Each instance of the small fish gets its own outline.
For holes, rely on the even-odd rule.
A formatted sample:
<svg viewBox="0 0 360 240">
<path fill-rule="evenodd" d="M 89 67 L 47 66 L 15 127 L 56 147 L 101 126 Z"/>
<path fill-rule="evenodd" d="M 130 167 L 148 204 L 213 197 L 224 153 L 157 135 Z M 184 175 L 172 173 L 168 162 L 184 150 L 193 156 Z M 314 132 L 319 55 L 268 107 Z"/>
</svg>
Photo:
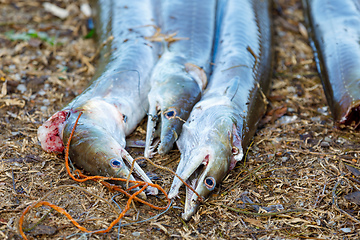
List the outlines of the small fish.
<svg viewBox="0 0 360 240">
<path fill-rule="evenodd" d="M 154 1 L 148 0 L 135 1 L 115 0 L 113 1 L 99 1 L 97 5 L 98 12 L 96 28 L 99 32 L 101 41 L 112 35 L 114 38 L 110 44 L 104 47 L 96 74 L 90 86 L 79 96 L 71 102 L 62 110 L 56 113 L 38 129 L 38 137 L 44 150 L 50 152 L 62 152 L 67 142 L 79 113 L 83 112 L 76 127 L 69 150 L 70 159 L 78 166 L 92 174 L 112 177 L 127 178 L 133 159 L 125 149 L 126 142 L 125 137 L 133 131 L 145 115 L 148 107 L 147 95 L 150 88 L 150 79 L 151 71 L 158 58 L 159 46 L 143 38 L 155 34 L 155 29 L 149 25 L 155 25 L 154 6 Z M 140 167 L 135 163 L 134 173 L 144 181 L 151 183 L 150 179 Z M 157 194 L 157 189 L 151 187 L 150 194 Z M 129 180 L 136 180 L 133 176 Z M 145 198 L 144 192 L 141 197 Z"/>
<path fill-rule="evenodd" d="M 360 76 L 360 27 L 360 0 L 303 0 L 304 11 L 306 18 L 308 27 L 310 42 L 313 49 L 316 63 L 321 78 L 328 103 L 335 121 L 335 126 L 339 128 L 350 126 L 357 128 L 360 126 L 360 117 L 359 113 L 360 105 L 360 86 L 359 82 Z"/>
<path fill-rule="evenodd" d="M 183 126 L 183 131 L 177 143 L 179 149 L 181 153 L 181 158 L 176 173 L 188 183 L 203 198 L 207 197 L 243 156 L 244 149 L 246 149 L 255 131 L 261 116 L 265 113 L 266 101 L 265 95 L 269 89 L 271 65 L 271 26 L 269 2 L 262 0 L 248 0 L 244 1 L 230 0 L 219 0 L 218 5 L 214 61 L 215 65 L 209 84 L 200 101 L 196 104 L 187 121 Z M 188 221 L 196 211 L 199 205 L 198 196 L 187 188 L 184 211 L 182 218 Z M 169 199 L 177 196 L 182 183 L 176 176 L 169 192 Z"/>
<path fill-rule="evenodd" d="M 151 79 L 151 89 L 148 96 L 149 102 L 149 110 L 146 139 L 145 157 L 152 157 L 155 153 L 155 148 L 159 142 L 157 152 L 162 155 L 168 153 L 172 148 L 174 143 L 180 135 L 183 123 L 187 120 L 191 110 L 196 102 L 200 100 L 202 90 L 206 87 L 207 81 L 207 76 L 209 73 L 215 22 L 215 7 L 216 1 L 212 0 L 200 0 L 196 1 L 190 0 L 163 0 L 161 9 L 163 26 L 162 30 L 167 33 L 171 33 L 176 32 L 178 38 L 187 40 L 181 40 L 171 43 L 168 50 L 165 46 L 165 51 L 153 71 Z"/>
</svg>

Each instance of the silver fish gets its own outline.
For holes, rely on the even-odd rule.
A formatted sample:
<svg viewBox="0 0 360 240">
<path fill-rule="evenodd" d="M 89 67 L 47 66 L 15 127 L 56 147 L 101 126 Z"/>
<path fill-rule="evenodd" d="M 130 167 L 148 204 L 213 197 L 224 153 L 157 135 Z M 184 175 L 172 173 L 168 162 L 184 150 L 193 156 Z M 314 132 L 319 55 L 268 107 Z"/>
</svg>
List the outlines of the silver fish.
<svg viewBox="0 0 360 240">
<path fill-rule="evenodd" d="M 308 28 L 310 44 L 312 46 L 317 67 L 319 73 L 323 84 L 324 90 L 334 121 L 336 127 L 341 128 L 348 126 L 359 128 L 360 124 L 360 117 L 359 113 L 360 105 L 360 87 L 359 83 L 360 75 L 360 11 L 360 0 L 303 0 L 304 13 Z"/>
<path fill-rule="evenodd" d="M 176 37 L 187 39 L 174 42 L 170 44 L 169 49 L 166 49 L 161 58 L 155 67 L 151 79 L 151 89 L 148 97 L 150 106 L 148 119 L 145 152 L 145 157 L 152 157 L 155 151 L 156 143 L 154 145 L 154 140 L 159 137 L 160 141 L 157 151 L 162 155 L 170 151 L 181 132 L 182 126 L 188 117 L 195 103 L 200 100 L 201 94 L 207 83 L 207 76 L 209 73 L 214 31 L 215 19 L 215 0 L 164 0 L 161 7 L 163 24 L 162 29 L 165 33 L 177 33 Z"/>
<path fill-rule="evenodd" d="M 156 24 L 155 19 L 154 1 L 147 0 L 128 1 L 124 0 L 98 1 L 97 7 L 99 20 L 97 28 L 100 32 L 100 40 L 106 39 L 105 35 L 114 37 L 113 41 L 103 49 L 98 69 L 90 86 L 79 96 L 60 111 L 56 113 L 38 129 L 38 137 L 44 150 L 50 152 L 62 152 L 78 116 L 79 112 L 83 112 L 71 141 L 69 157 L 75 164 L 92 174 L 112 177 L 127 178 L 133 159 L 125 149 L 125 137 L 133 131 L 145 115 L 148 108 L 147 94 L 150 88 L 150 81 L 151 71 L 157 60 L 159 47 L 144 38 L 146 36 L 152 36 L 155 32 L 154 25 Z M 136 162 L 134 171 L 142 180 L 151 183 L 149 178 Z M 151 187 L 150 194 L 157 194 L 157 189 Z M 133 176 L 129 180 L 136 180 Z M 140 195 L 145 199 L 145 194 Z"/>
<path fill-rule="evenodd" d="M 230 0 L 219 0 L 218 5 L 214 61 L 215 67 L 207 88 L 200 101 L 196 104 L 187 121 L 183 126 L 183 131 L 177 143 L 179 149 L 181 153 L 181 158 L 176 173 L 190 184 L 200 196 L 207 197 L 222 180 L 226 175 L 243 157 L 243 153 L 254 133 L 258 122 L 265 112 L 266 102 L 265 95 L 269 89 L 271 65 L 271 25 L 269 9 L 269 2 L 265 0 L 248 0 L 244 1 Z M 198 196 L 187 188 L 183 218 L 188 221 L 196 211 L 199 205 Z M 177 196 L 182 182 L 175 177 L 169 192 L 170 199 Z"/>
</svg>

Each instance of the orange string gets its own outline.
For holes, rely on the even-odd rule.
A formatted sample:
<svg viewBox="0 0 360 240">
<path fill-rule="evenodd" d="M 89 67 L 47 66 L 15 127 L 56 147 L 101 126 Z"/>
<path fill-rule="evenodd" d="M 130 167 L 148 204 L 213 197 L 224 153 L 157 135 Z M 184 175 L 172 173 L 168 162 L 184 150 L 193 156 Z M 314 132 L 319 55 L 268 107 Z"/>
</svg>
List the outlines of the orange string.
<svg viewBox="0 0 360 240">
<path fill-rule="evenodd" d="M 103 230 L 91 231 L 83 227 L 72 218 L 66 211 L 66 210 L 47 201 L 42 201 L 36 202 L 28 206 L 22 213 L 19 220 L 19 231 L 22 237 L 27 240 L 27 238 L 22 228 L 23 223 L 25 215 L 32 209 L 44 205 L 49 206 L 58 212 L 64 215 L 79 229 L 84 232 L 91 233 L 104 233 L 108 232 L 125 216 L 126 212 L 130 209 L 131 201 L 135 200 L 151 207 L 158 210 L 163 210 L 167 209 L 171 205 L 171 201 L 168 196 L 164 189 L 160 186 L 156 184 L 140 181 L 136 181 L 130 180 L 131 183 L 136 183 L 136 185 L 131 187 L 126 191 L 119 186 L 103 181 L 106 180 L 111 180 L 127 182 L 127 179 L 119 178 L 108 177 L 98 176 L 87 176 L 82 174 L 80 170 L 75 170 L 75 173 L 81 178 L 77 178 L 71 173 L 69 165 L 69 153 L 70 143 L 82 112 L 80 112 L 78 116 L 72 129 L 71 133 L 67 142 L 65 154 L 65 165 L 68 173 L 72 179 L 78 182 L 84 182 L 90 180 L 99 182 L 108 188 L 113 191 L 118 191 L 124 194 L 129 198 L 125 207 L 118 217 L 118 218 L 111 222 L 108 228 Z M 144 191 L 148 186 L 154 187 L 161 191 L 165 196 L 168 202 L 167 206 L 163 207 L 156 206 L 141 199 L 136 196 Z M 142 188 L 131 195 L 128 191 L 141 186 Z"/>
<path fill-rule="evenodd" d="M 161 169 L 169 172 L 176 176 L 185 186 L 197 195 L 199 201 L 202 202 L 204 201 L 203 197 L 199 195 L 194 188 L 187 183 L 177 174 L 172 170 L 169 168 L 162 166 L 159 165 L 154 163 L 153 161 L 148 158 L 144 157 L 139 157 L 134 160 L 144 159 L 151 163 L 154 166 Z M 136 161 L 133 161 L 133 165 L 134 163 Z"/>
</svg>

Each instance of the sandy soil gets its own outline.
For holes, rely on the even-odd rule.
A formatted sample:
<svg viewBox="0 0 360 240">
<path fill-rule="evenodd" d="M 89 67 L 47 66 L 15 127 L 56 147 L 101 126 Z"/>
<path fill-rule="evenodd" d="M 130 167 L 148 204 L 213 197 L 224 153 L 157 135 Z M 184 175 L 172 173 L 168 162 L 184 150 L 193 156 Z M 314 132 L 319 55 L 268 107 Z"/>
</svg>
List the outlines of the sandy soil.
<svg viewBox="0 0 360 240">
<path fill-rule="evenodd" d="M 137 202 L 121 221 L 122 225 L 105 234 L 84 234 L 62 215 L 45 207 L 34 208 L 25 217 L 24 228 L 34 228 L 26 234 L 29 239 L 150 239 L 307 239 L 359 239 L 359 207 L 345 198 L 349 193 L 358 191 L 360 184 L 358 171 L 359 163 L 359 133 L 349 130 L 341 131 L 334 128 L 333 123 L 307 38 L 300 0 L 277 0 L 274 5 L 275 55 L 272 90 L 269 99 L 268 112 L 254 138 L 245 161 L 238 165 L 202 205 L 191 221 L 185 223 L 180 217 L 184 201 L 184 189 L 166 213 L 146 222 L 136 223 L 161 213 Z M 80 12 L 80 5 L 88 1 L 65 0 L 52 2 L 69 11 L 70 15 L 65 19 L 61 19 L 45 11 L 41 1 L 0 0 L 0 221 L 0 239 L 21 239 L 18 230 L 18 220 L 23 210 L 30 204 L 51 193 L 44 199 L 64 208 L 78 221 L 89 230 L 104 229 L 118 216 L 119 207 L 123 209 L 126 202 L 126 197 L 110 191 L 97 182 L 77 183 L 70 179 L 64 167 L 64 156 L 43 152 L 36 137 L 36 130 L 46 119 L 80 93 L 91 78 L 96 67 L 96 61 L 91 59 L 98 47 L 93 40 L 84 38 L 88 33 L 86 16 Z M 165 190 L 169 189 L 173 176 L 169 173 L 146 164 L 145 168 Z M 155 157 L 156 163 L 175 169 L 179 159 L 179 152 L 175 148 L 167 157 Z M 144 123 L 135 131 L 134 136 L 144 139 Z M 151 202 L 164 205 L 163 198 L 150 198 Z M 244 204 L 250 200 L 262 208 L 256 210 L 252 204 Z M 134 149 L 130 152 L 135 156 L 141 155 L 141 151 Z M 279 211 L 271 211 L 271 206 L 277 207 Z M 88 190 L 89 194 L 80 189 Z M 120 205 L 115 205 L 112 199 Z"/>
</svg>

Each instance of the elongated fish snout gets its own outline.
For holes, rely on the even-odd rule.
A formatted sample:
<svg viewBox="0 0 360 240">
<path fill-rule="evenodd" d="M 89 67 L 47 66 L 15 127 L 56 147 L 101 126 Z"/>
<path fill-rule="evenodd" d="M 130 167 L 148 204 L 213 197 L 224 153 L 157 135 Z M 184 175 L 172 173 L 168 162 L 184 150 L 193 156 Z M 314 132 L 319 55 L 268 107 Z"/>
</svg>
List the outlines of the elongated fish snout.
<svg viewBox="0 0 360 240">
<path fill-rule="evenodd" d="M 182 126 L 184 122 L 184 120 L 180 117 L 184 117 L 184 115 L 189 115 L 185 113 L 183 113 L 184 109 L 176 109 L 175 107 L 171 107 L 166 110 L 161 116 L 162 120 L 161 119 L 162 124 L 161 129 L 161 140 L 158 147 L 158 152 L 161 156 L 167 153 L 172 149 L 174 144 L 178 138 L 178 137 L 181 132 Z"/>
<path fill-rule="evenodd" d="M 80 118 L 71 141 L 69 152 L 70 159 L 78 159 L 76 163 L 77 165 L 86 171 L 103 176 L 127 179 L 130 173 L 129 169 L 133 163 L 134 159 L 130 155 L 124 148 L 124 143 L 120 140 L 125 138 L 124 129 L 120 127 L 117 130 L 119 136 L 124 136 L 116 139 L 101 125 L 94 124 L 94 119 L 91 118 L 92 114 L 85 113 Z M 62 136 L 64 143 L 67 143 L 69 137 L 74 125 L 78 114 L 72 114 L 67 120 L 63 132 L 63 136 Z M 133 172 L 130 176 L 129 180 L 136 180 L 133 175 L 137 176 L 141 180 L 147 182 L 152 183 L 150 179 L 137 163 L 135 161 Z M 159 192 L 156 189 L 149 187 L 148 188 L 149 193 L 155 195 Z M 146 197 L 145 193 L 143 193 L 139 196 L 145 199 Z M 118 183 L 124 186 L 124 182 L 119 181 Z M 101 142 L 97 140 L 101 138 Z M 130 184 L 131 187 L 134 184 Z M 139 190 L 138 188 L 134 190 Z"/>
<path fill-rule="evenodd" d="M 161 117 L 159 113 L 158 115 L 158 112 L 160 108 L 157 102 L 151 101 L 149 107 L 146 138 L 144 156 L 147 158 L 152 158 L 156 151 L 155 150 L 157 146 L 156 139 L 160 135 L 159 132 L 159 125 L 161 125 Z"/>
<path fill-rule="evenodd" d="M 156 138 L 159 138 L 159 143 L 157 151 L 161 156 L 167 153 L 172 149 L 175 142 L 178 138 L 181 132 L 183 123 L 184 124 L 188 117 L 192 108 L 200 98 L 201 94 L 201 90 L 199 86 L 185 70 L 182 74 L 170 76 L 166 81 L 166 85 L 155 87 L 149 92 L 149 113 L 147 131 L 145 153 L 145 157 L 151 157 L 155 154 L 156 142 Z"/>
<path fill-rule="evenodd" d="M 226 174 L 229 169 L 230 162 L 225 152 L 231 150 L 227 149 L 212 149 L 206 146 L 203 146 L 198 148 L 193 149 L 192 154 L 186 158 L 182 158 L 177 169 L 177 174 L 182 178 L 195 190 L 196 194 L 193 191 L 186 187 L 186 194 L 184 210 L 182 217 L 187 222 L 196 211 L 199 206 L 200 202 L 198 195 L 204 199 L 211 193 Z M 182 183 L 176 176 L 169 192 L 169 198 L 174 198 L 178 193 Z"/>
<path fill-rule="evenodd" d="M 213 107 L 208 109 L 203 105 L 197 104 L 187 123 L 183 126 L 183 130 L 182 134 L 177 142 L 178 147 L 181 153 L 181 159 L 178 165 L 176 172 L 184 181 L 194 189 L 194 191 L 186 187 L 186 194 L 184 210 L 182 217 L 185 220 L 189 220 L 196 211 L 200 203 L 199 195 L 203 200 L 209 195 L 235 165 L 243 156 L 240 137 L 238 131 L 232 118 L 233 114 L 233 109 L 223 105 Z M 173 198 L 178 195 L 179 188 L 184 184 L 175 176 L 169 192 L 169 198 Z M 200 122 L 195 122 L 196 118 Z"/>
</svg>

